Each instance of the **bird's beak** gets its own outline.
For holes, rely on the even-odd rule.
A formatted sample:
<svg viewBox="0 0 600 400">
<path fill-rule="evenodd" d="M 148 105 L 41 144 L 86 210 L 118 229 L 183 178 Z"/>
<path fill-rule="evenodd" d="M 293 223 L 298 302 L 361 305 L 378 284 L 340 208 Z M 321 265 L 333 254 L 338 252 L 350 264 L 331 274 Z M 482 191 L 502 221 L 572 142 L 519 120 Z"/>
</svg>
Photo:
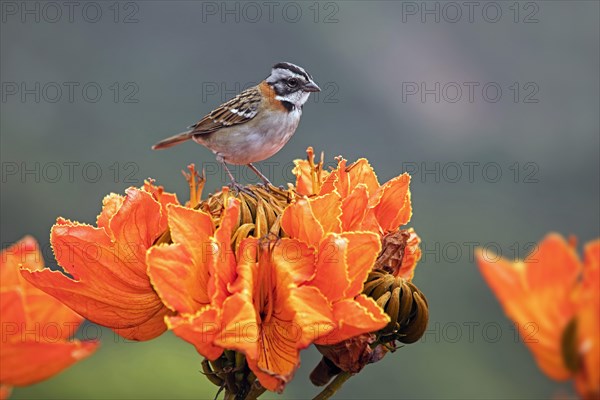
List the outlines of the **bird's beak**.
<svg viewBox="0 0 600 400">
<path fill-rule="evenodd" d="M 307 92 L 320 92 L 321 90 L 313 81 L 309 81 L 305 86 L 304 84 L 303 90 Z"/>
</svg>

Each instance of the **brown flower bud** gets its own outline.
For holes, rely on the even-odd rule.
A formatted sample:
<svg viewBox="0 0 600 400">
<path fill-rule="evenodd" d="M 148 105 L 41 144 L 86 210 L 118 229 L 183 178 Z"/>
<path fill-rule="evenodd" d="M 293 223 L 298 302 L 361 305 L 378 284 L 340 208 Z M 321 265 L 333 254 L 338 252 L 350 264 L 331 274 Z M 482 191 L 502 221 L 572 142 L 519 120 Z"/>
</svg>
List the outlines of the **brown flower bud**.
<svg viewBox="0 0 600 400">
<path fill-rule="evenodd" d="M 374 299 L 381 308 L 389 315 L 391 320 L 389 324 L 378 332 L 381 342 L 389 342 L 397 340 L 407 344 L 416 342 L 425 332 L 428 321 L 428 303 L 422 292 L 412 283 L 401 277 L 396 277 L 389 273 L 381 271 L 374 271 L 369 274 L 362 293 Z"/>
</svg>

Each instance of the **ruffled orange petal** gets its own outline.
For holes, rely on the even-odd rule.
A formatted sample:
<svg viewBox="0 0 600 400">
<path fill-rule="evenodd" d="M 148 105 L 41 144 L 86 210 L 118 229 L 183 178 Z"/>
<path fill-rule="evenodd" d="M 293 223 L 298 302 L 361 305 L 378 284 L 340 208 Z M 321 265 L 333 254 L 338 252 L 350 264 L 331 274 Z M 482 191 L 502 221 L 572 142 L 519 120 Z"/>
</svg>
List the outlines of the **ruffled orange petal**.
<svg viewBox="0 0 600 400">
<path fill-rule="evenodd" d="M 368 209 L 368 187 L 360 182 L 354 189 L 349 196 L 343 199 L 342 204 L 342 227 L 344 231 L 349 231 L 360 230 L 364 219 Z"/>
<path fill-rule="evenodd" d="M 285 238 L 281 238 L 275 245 L 272 250 L 272 262 L 276 267 L 287 271 L 290 279 L 290 283 L 301 284 L 311 279 L 315 274 L 315 254 L 313 249 L 303 242 L 295 239 Z M 286 282 L 278 282 L 281 284 L 286 284 Z"/>
<path fill-rule="evenodd" d="M 214 254 L 211 258 L 210 273 L 214 278 L 209 289 L 211 293 L 213 304 L 220 307 L 229 293 L 228 285 L 232 284 L 236 278 L 236 259 L 231 244 L 231 239 L 234 227 L 239 217 L 240 201 L 234 198 L 229 198 L 227 206 L 224 211 L 221 219 L 219 228 L 216 231 L 213 239 L 214 249 Z M 206 249 L 204 255 L 206 258 Z"/>
<path fill-rule="evenodd" d="M 211 360 L 217 359 L 223 353 L 223 348 L 215 344 L 215 339 L 221 330 L 219 312 L 215 308 L 207 306 L 193 315 L 167 317 L 165 320 L 167 326 L 178 336 L 195 346 L 196 350 L 203 356 Z"/>
<path fill-rule="evenodd" d="M 259 335 L 260 327 L 258 317 L 253 305 L 251 297 L 246 293 L 236 293 L 225 300 L 223 304 L 223 312 L 221 329 L 215 343 L 224 348 L 231 349 L 244 353 L 248 359 L 257 359 L 259 350 Z"/>
<path fill-rule="evenodd" d="M 409 189 L 410 175 L 405 173 L 392 179 L 384 184 L 370 199 L 370 206 L 374 208 L 375 214 L 380 226 L 384 232 L 396 231 L 401 226 L 407 224 L 410 220 L 412 214 Z"/>
<path fill-rule="evenodd" d="M 146 180 L 144 183 L 143 190 L 151 194 L 156 201 L 161 205 L 161 215 L 160 224 L 162 230 L 166 229 L 167 223 L 167 208 L 169 204 L 179 205 L 180 204 L 177 198 L 176 194 L 165 192 L 162 186 L 158 186 L 154 185 L 153 180 Z"/>
<path fill-rule="evenodd" d="M 298 326 L 302 336 L 297 344 L 298 348 L 305 348 L 322 336 L 329 335 L 336 325 L 330 301 L 326 298 L 320 290 L 315 287 L 306 285 L 295 289 L 290 293 L 289 302 L 291 308 L 295 310 L 295 322 Z"/>
<path fill-rule="evenodd" d="M 295 189 L 298 194 L 304 196 L 310 196 L 316 193 L 316 191 L 313 185 L 312 172 L 312 168 L 307 160 L 294 160 L 295 167 L 292 169 L 292 173 L 296 176 L 296 182 Z"/>
<path fill-rule="evenodd" d="M 211 239 L 213 232 L 213 224 L 209 215 L 203 212 L 175 205 L 169 205 L 169 224 L 173 245 L 153 247 L 147 253 L 148 274 L 155 289 L 165 304 L 174 311 L 192 314 L 211 301 L 208 292 L 208 284 L 213 252 L 213 245 Z"/>
<path fill-rule="evenodd" d="M 348 240 L 348 251 L 346 256 L 348 267 L 348 276 L 351 283 L 345 293 L 345 297 L 352 298 L 362 292 L 363 286 L 381 250 L 381 243 L 378 235 L 370 232 L 347 232 L 342 234 L 342 237 Z"/>
<path fill-rule="evenodd" d="M 348 172 L 349 178 L 350 188 L 354 188 L 361 184 L 365 185 L 368 191 L 369 195 L 374 195 L 380 186 L 376 175 L 373 169 L 366 158 L 361 158 L 348 167 Z"/>
<path fill-rule="evenodd" d="M 47 268 L 39 271 L 33 271 L 27 267 L 22 272 L 23 277 L 47 293 L 55 297 L 78 313 L 98 324 L 116 329 L 129 329 L 148 323 L 154 329 L 134 330 L 128 338 L 146 340 L 157 336 L 167 328 L 161 323 L 166 309 L 151 285 L 146 272 L 146 251 L 162 232 L 160 224 L 161 207 L 148 192 L 132 188 L 127 190 L 127 196 L 119 210 L 110 218 L 108 232 L 106 228 L 97 228 L 60 219 L 52 229 L 51 240 L 57 261 L 73 278 Z"/>
<path fill-rule="evenodd" d="M 320 243 L 318 251 L 318 259 L 314 276 L 308 284 L 318 289 L 330 302 L 334 302 L 343 298 L 350 285 L 350 280 L 348 276 L 348 266 L 347 262 L 348 244 L 348 240 L 337 234 L 332 233 L 328 233 Z"/>
<path fill-rule="evenodd" d="M 155 289 L 164 304 L 171 310 L 187 314 L 193 314 L 211 301 L 207 293 L 208 269 L 196 265 L 187 248 L 179 243 L 169 244 L 151 248 L 147 253 L 148 274 Z"/>
<path fill-rule="evenodd" d="M 324 233 L 323 228 L 313 213 L 310 205 L 307 199 L 301 198 L 287 207 L 284 211 L 281 218 L 281 225 L 284 231 L 291 237 L 302 241 L 312 246 L 318 245 Z"/>
<path fill-rule="evenodd" d="M 320 224 L 324 232 L 331 232 L 340 233 L 342 230 L 342 207 L 340 195 L 336 191 L 317 197 L 313 197 L 309 199 L 310 206 L 313 214 Z"/>
<path fill-rule="evenodd" d="M 97 217 L 96 221 L 99 228 L 104 228 L 107 230 L 107 234 L 110 234 L 109 226 L 110 220 L 117 212 L 121 207 L 125 199 L 124 196 L 113 193 L 105 196 L 102 202 L 103 205 L 101 213 Z"/>
<path fill-rule="evenodd" d="M 346 299 L 338 302 L 333 305 L 333 315 L 337 325 L 330 333 L 317 340 L 315 343 L 325 345 L 329 345 L 338 343 L 342 341 L 366 332 L 374 332 L 386 326 L 390 320 L 388 315 L 371 299 L 361 294 L 355 299 Z"/>
<path fill-rule="evenodd" d="M 256 375 L 263 386 L 269 390 L 281 393 L 286 384 L 292 379 L 295 372 L 299 365 L 299 353 L 296 338 L 301 335 L 297 327 L 294 323 L 284 319 L 274 318 L 268 323 L 260 326 L 258 341 L 258 359 L 249 358 L 249 366 Z"/>
<path fill-rule="evenodd" d="M 199 267 L 209 262 L 207 254 L 211 253 L 211 247 L 210 238 L 214 233 L 214 227 L 210 215 L 204 212 L 176 205 L 168 205 L 169 215 L 169 226 L 173 242 L 182 244 L 187 249 L 194 260 L 194 263 Z"/>
</svg>

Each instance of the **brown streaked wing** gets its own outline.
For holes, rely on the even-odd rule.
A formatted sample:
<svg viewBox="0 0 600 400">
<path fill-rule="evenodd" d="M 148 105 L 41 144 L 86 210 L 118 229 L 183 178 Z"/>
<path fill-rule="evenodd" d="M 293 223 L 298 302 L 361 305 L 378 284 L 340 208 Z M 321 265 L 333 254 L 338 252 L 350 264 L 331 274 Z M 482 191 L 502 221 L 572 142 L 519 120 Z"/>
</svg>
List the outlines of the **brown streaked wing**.
<svg viewBox="0 0 600 400">
<path fill-rule="evenodd" d="M 190 127 L 192 135 L 211 133 L 223 128 L 247 122 L 256 116 L 261 99 L 261 94 L 257 86 L 248 89 L 242 92 L 232 99 L 223 104 L 195 124 Z"/>
</svg>

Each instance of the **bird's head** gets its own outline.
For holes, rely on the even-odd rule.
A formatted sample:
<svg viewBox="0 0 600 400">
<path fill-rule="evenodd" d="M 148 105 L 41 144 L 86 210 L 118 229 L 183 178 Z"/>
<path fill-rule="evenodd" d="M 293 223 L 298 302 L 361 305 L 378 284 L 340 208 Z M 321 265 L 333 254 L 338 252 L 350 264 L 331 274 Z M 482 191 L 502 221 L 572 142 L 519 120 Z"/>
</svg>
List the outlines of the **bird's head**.
<svg viewBox="0 0 600 400">
<path fill-rule="evenodd" d="M 277 98 L 275 99 L 288 102 L 299 108 L 306 102 L 311 92 L 318 92 L 321 90 L 313 80 L 310 74 L 306 72 L 303 68 L 291 63 L 285 62 L 275 64 L 272 68 L 271 73 L 267 78 L 266 82 L 273 87 Z"/>
</svg>

